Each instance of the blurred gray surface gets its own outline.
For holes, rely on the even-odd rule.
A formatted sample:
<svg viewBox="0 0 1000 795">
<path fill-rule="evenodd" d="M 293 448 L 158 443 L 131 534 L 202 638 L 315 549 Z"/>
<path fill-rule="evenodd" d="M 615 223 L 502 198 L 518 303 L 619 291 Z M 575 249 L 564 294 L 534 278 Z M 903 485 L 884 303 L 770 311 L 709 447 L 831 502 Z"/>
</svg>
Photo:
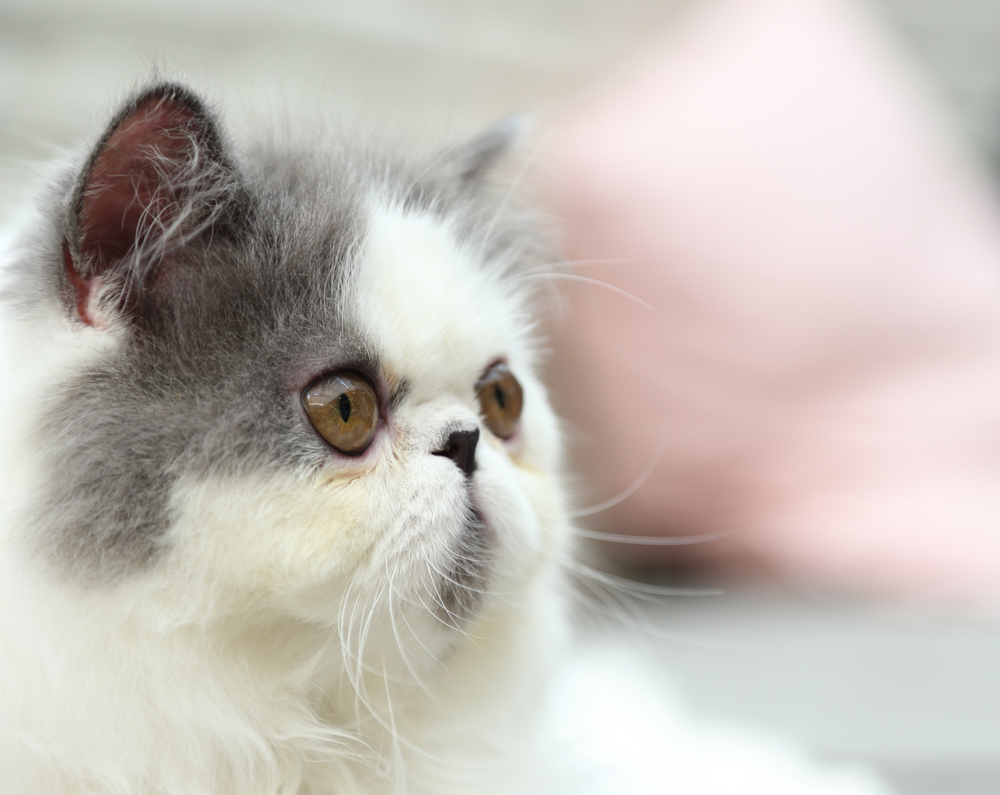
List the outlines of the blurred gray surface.
<svg viewBox="0 0 1000 795">
<path fill-rule="evenodd" d="M 928 80 L 954 114 L 955 123 L 970 144 L 990 162 L 996 175 L 1000 175 L 1000 2 L 996 0 L 873 0 L 872 5 L 888 27 L 898 36 Z"/>
<path fill-rule="evenodd" d="M 315 0 L 276 4 L 263 0 L 174 0 L 170 3 L 142 4 L 121 0 L 0 0 L 0 183 L 6 190 L 31 178 L 31 163 L 74 141 L 104 118 L 113 99 L 158 67 L 191 80 L 222 102 L 226 118 L 235 125 L 272 118 L 420 132 L 447 136 L 468 133 L 514 111 L 538 109 L 580 83 L 666 25 L 678 2 L 641 0 L 559 2 L 515 0 L 497 3 L 456 0 L 367 0 L 363 3 Z"/>
<path fill-rule="evenodd" d="M 762 728 L 803 743 L 826 759 L 869 761 L 907 793 L 967 794 L 1000 793 L 1000 633 L 992 622 L 772 588 L 725 586 L 723 595 L 664 598 L 659 606 L 646 608 L 656 630 L 683 633 L 710 645 L 656 640 L 657 649 L 683 699 L 700 713 Z"/>
<path fill-rule="evenodd" d="M 114 97 L 157 65 L 193 78 L 225 103 L 226 115 L 235 126 L 255 115 L 390 127 L 396 132 L 414 129 L 454 137 L 515 110 L 536 110 L 592 79 L 663 30 L 689 0 L 511 0 L 493 3 L 460 0 L 268 3 L 261 0 L 140 4 L 123 1 L 0 0 L 0 211 L 14 209 L 39 160 L 47 160 L 93 129 Z M 995 625 L 780 591 L 735 589 L 723 596 L 668 600 L 650 611 L 650 622 L 661 630 L 737 642 L 735 649 L 664 642 L 659 649 L 684 698 L 700 712 L 774 730 L 830 758 L 868 759 L 890 775 L 904 792 L 925 795 L 983 795 L 1000 792 L 1000 634 Z M 877 0 L 876 11 L 918 62 L 969 143 L 985 158 L 1000 163 L 1000 0 Z"/>
</svg>

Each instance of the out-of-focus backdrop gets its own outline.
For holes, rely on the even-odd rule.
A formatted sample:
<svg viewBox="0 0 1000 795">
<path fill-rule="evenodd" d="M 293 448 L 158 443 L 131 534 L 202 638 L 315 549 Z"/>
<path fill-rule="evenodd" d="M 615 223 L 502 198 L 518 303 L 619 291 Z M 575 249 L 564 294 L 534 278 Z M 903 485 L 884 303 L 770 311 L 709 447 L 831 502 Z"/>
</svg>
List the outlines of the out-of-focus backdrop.
<svg viewBox="0 0 1000 795">
<path fill-rule="evenodd" d="M 267 117 L 277 128 L 320 124 L 447 138 L 460 137 L 514 110 L 547 114 L 681 23 L 698 0 L 506 0 L 494 3 L 459 0 L 270 3 L 255 0 L 145 4 L 115 0 L 0 0 L 0 219 L 15 213 L 38 166 L 92 133 L 114 99 L 155 68 L 190 78 L 220 101 L 233 128 Z M 1000 633 L 995 620 L 786 586 L 759 577 L 723 582 L 724 596 L 675 598 L 649 607 L 643 620 L 663 635 L 687 636 L 707 643 L 653 639 L 684 700 L 705 716 L 752 725 L 792 738 L 823 758 L 868 760 L 907 793 L 1000 794 Z M 968 155 L 990 174 L 1000 174 L 1000 2 L 996 0 L 872 0 L 867 8 L 889 43 L 908 57 Z"/>
<path fill-rule="evenodd" d="M 138 4 L 117 0 L 5 0 L 0 6 L 0 58 L 3 66 L 0 101 L 3 190 L 26 169 L 17 161 L 49 155 L 50 147 L 68 144 L 101 115 L 112 92 L 120 91 L 158 65 L 198 81 L 226 103 L 228 115 L 237 121 L 259 110 L 340 119 L 363 119 L 458 133 L 518 110 L 534 111 L 595 78 L 657 37 L 698 0 L 507 0 L 495 3 L 448 0 L 375 0 L 358 4 L 313 0 L 286 5 L 257 0 L 178 1 L 168 5 Z M 1000 169 L 1000 8 L 994 0 L 869 0 L 878 19 L 907 49 L 971 146 Z"/>
</svg>

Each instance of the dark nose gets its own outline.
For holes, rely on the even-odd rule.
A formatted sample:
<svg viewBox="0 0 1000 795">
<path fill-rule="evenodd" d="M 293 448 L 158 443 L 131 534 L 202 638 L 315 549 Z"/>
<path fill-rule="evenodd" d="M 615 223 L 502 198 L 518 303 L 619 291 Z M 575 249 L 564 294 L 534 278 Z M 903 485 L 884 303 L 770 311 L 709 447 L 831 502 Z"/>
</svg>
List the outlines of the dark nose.
<svg viewBox="0 0 1000 795">
<path fill-rule="evenodd" d="M 467 478 L 472 475 L 476 468 L 475 453 L 480 434 L 479 429 L 469 430 L 453 431 L 449 436 L 443 448 L 433 451 L 435 455 L 445 456 L 452 459 Z"/>
</svg>

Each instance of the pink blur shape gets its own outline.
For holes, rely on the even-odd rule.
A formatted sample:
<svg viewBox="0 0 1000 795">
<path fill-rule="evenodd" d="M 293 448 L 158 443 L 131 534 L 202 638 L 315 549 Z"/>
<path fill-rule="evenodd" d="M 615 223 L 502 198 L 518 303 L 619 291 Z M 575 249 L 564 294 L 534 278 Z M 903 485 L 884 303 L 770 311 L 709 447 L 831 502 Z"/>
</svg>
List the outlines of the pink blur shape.
<svg viewBox="0 0 1000 795">
<path fill-rule="evenodd" d="M 581 261 L 572 272 L 620 288 L 653 308 L 591 283 L 571 284 L 567 313 L 557 332 L 558 396 L 572 423 L 594 502 L 625 491 L 660 452 L 650 475 L 632 496 L 598 516 L 604 529 L 627 534 L 678 535 L 732 530 L 733 538 L 701 548 L 700 556 L 774 571 L 787 580 L 815 587 L 993 611 L 1000 603 L 1000 206 L 987 181 L 964 155 L 916 77 L 871 19 L 849 2 L 830 0 L 718 0 L 701 5 L 651 51 L 561 109 L 546 145 L 547 196 L 564 225 L 566 258 Z M 677 549 L 613 545 L 618 556 L 647 565 L 677 560 Z"/>
</svg>

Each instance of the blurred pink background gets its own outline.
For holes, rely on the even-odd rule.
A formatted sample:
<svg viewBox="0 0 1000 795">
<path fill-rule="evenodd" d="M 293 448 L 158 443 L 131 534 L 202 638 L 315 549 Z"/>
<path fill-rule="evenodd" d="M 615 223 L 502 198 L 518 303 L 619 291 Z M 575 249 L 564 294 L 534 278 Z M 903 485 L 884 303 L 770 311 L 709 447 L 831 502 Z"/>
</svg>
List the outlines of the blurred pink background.
<svg viewBox="0 0 1000 795">
<path fill-rule="evenodd" d="M 728 539 L 689 548 L 606 545 L 621 560 L 644 565 L 684 561 L 773 574 L 796 583 L 993 612 L 1000 604 L 1000 206 L 988 182 L 958 144 L 906 62 L 862 9 L 838 0 L 713 0 L 700 5 L 634 62 L 560 107 L 545 146 L 547 194 L 562 224 L 570 272 L 620 288 L 640 301 L 589 283 L 572 283 L 557 335 L 559 399 L 569 417 L 576 448 L 592 482 L 582 502 L 597 503 L 627 490 L 655 458 L 653 470 L 634 494 L 594 518 L 595 528 L 632 534 L 675 535 L 733 531 Z"/>
</svg>

